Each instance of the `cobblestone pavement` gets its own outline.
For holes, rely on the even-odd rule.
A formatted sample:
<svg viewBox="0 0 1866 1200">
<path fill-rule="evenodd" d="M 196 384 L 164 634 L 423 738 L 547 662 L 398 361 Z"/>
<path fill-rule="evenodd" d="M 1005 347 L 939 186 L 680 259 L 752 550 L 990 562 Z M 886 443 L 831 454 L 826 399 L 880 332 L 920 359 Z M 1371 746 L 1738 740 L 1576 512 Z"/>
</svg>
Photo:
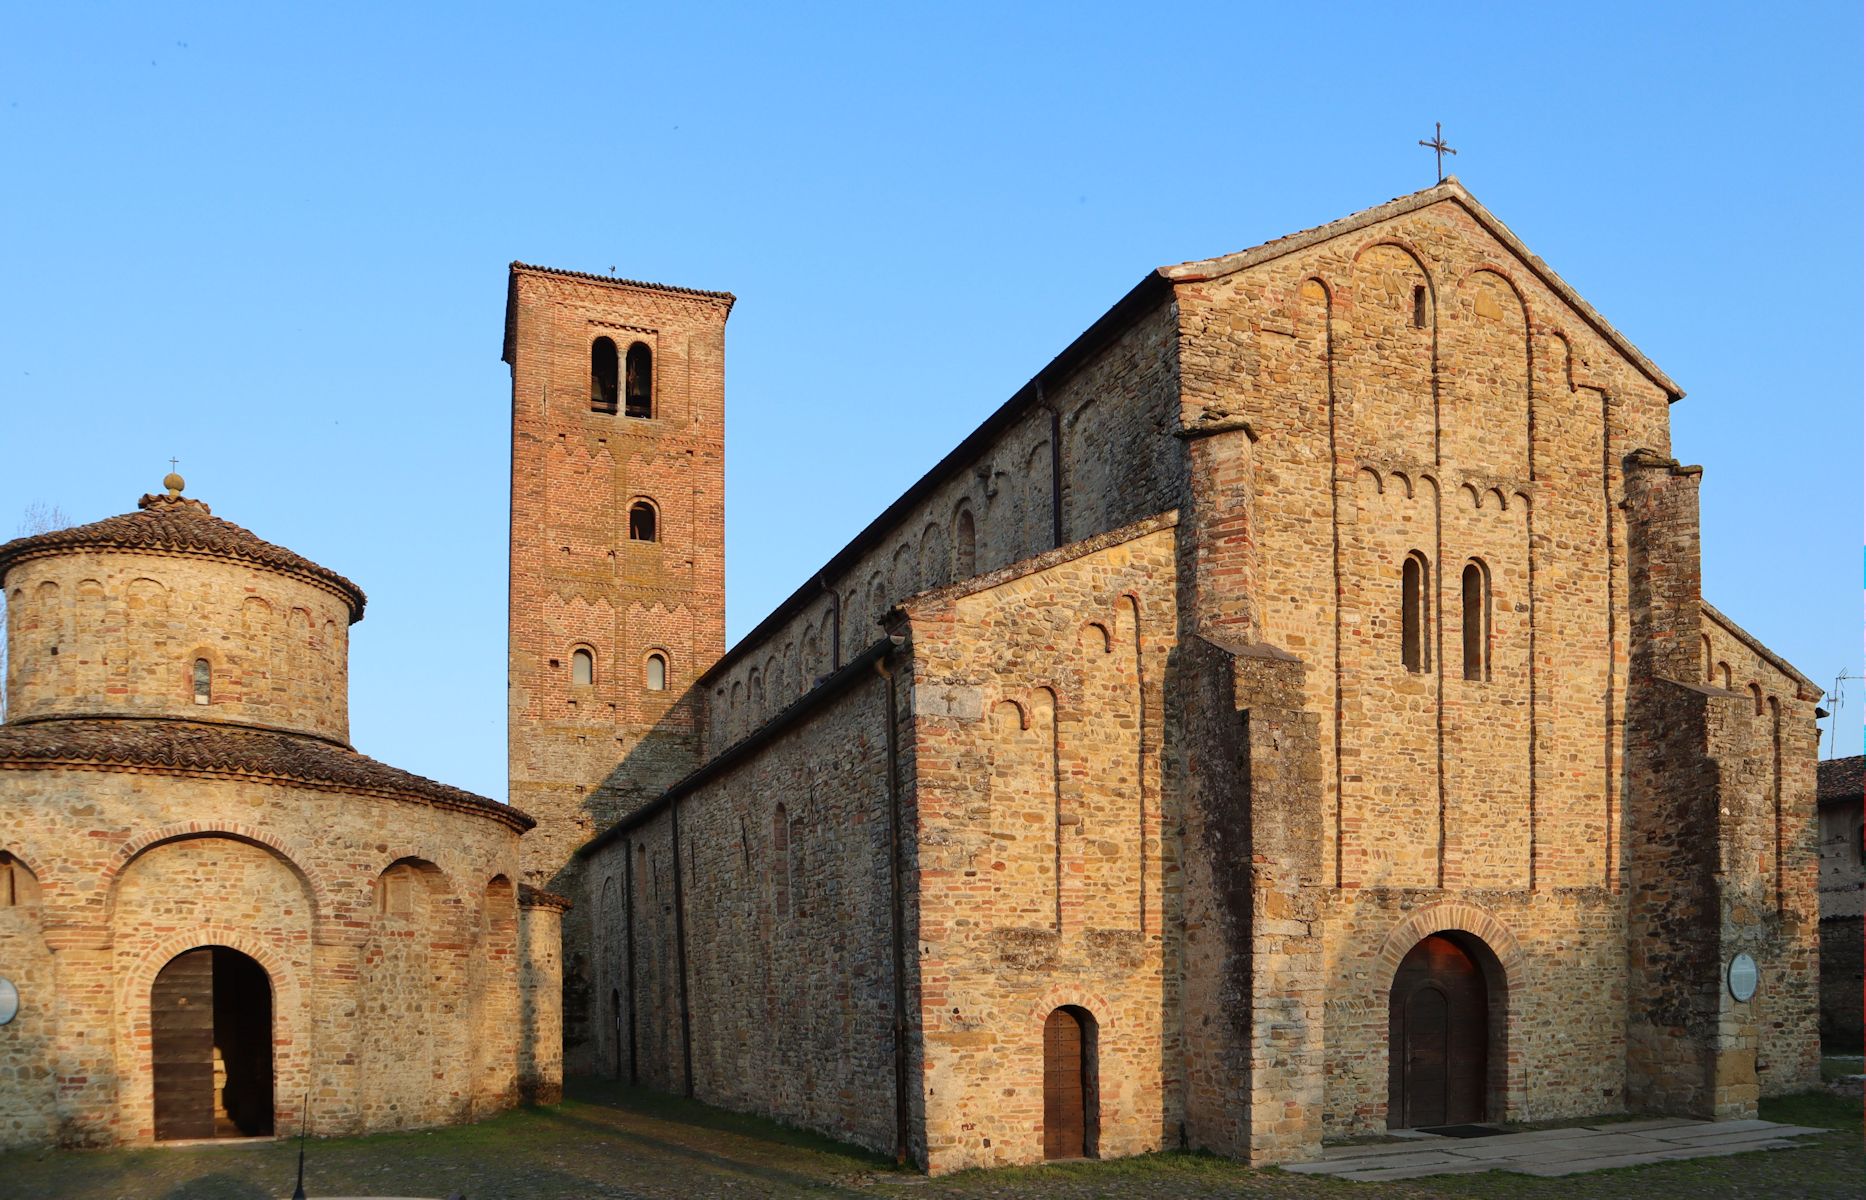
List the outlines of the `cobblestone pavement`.
<svg viewBox="0 0 1866 1200">
<path fill-rule="evenodd" d="M 1203 1156 L 1170 1154 L 1128 1160 L 962 1173 L 935 1180 L 896 1171 L 884 1160 L 821 1138 L 695 1104 L 585 1082 L 558 1108 L 521 1111 L 458 1129 L 308 1142 L 307 1190 L 311 1196 L 443 1197 L 462 1189 L 470 1200 L 709 1200 L 726 1197 L 1058 1198 L 1062 1200 L 1232 1197 L 1327 1198 L 1611 1198 L 1662 1200 L 1669 1197 L 1858 1197 L 1866 1174 L 1858 1105 L 1823 1094 L 1778 1102 L 1764 1117 L 1841 1131 L 1799 1137 L 1795 1148 L 1553 1179 L 1489 1172 L 1360 1185 L 1284 1171 L 1254 1170 Z M 287 1141 L 175 1149 L 18 1152 L 0 1156 L 0 1195 L 7 1200 L 273 1200 L 291 1193 L 296 1149 Z"/>
</svg>

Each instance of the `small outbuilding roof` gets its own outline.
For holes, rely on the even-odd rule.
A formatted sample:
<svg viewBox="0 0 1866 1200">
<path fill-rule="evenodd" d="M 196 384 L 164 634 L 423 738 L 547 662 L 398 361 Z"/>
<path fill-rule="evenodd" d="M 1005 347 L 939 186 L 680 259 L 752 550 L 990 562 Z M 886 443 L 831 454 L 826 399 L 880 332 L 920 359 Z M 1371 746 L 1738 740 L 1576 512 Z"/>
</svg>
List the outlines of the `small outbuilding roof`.
<svg viewBox="0 0 1866 1200">
<path fill-rule="evenodd" d="M 252 564 L 299 577 L 340 594 L 350 605 L 352 623 L 361 619 L 367 598 L 359 587 L 346 578 L 287 549 L 267 542 L 240 526 L 213 515 L 207 503 L 180 496 L 180 477 L 170 476 L 176 485 L 165 494 L 147 494 L 139 501 L 138 510 L 91 523 L 19 538 L 0 545 L 0 579 L 14 564 L 27 559 L 86 549 L 194 554 Z"/>
<path fill-rule="evenodd" d="M 1866 755 L 1819 761 L 1817 772 L 1817 803 L 1826 803 L 1861 798 L 1866 792 Z"/>
<path fill-rule="evenodd" d="M 517 808 L 383 764 L 342 744 L 312 736 L 250 726 L 153 717 L 53 718 L 28 718 L 0 726 L 0 770 L 59 766 L 119 768 L 244 776 L 263 782 L 306 785 L 331 790 L 384 796 L 489 817 L 522 832 L 535 826 L 535 819 Z"/>
</svg>

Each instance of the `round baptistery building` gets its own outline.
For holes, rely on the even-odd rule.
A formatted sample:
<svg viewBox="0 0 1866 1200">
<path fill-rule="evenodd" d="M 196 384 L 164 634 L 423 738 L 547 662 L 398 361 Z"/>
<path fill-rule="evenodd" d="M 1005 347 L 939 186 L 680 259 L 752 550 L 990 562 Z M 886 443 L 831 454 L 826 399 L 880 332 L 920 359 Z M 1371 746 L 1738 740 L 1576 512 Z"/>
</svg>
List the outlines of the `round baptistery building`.
<svg viewBox="0 0 1866 1200">
<path fill-rule="evenodd" d="M 6 707 L 0 742 L 0 1148 L 260 1137 L 308 1128 L 321 1136 L 430 1126 L 476 1118 L 522 1101 L 553 1101 L 561 1091 L 560 898 L 519 884 L 520 839 L 534 821 L 510 806 L 396 769 L 358 753 L 348 744 L 348 629 L 364 615 L 365 595 L 346 578 L 216 516 L 172 475 L 132 513 L 0 544 L 0 587 L 6 598 Z"/>
</svg>

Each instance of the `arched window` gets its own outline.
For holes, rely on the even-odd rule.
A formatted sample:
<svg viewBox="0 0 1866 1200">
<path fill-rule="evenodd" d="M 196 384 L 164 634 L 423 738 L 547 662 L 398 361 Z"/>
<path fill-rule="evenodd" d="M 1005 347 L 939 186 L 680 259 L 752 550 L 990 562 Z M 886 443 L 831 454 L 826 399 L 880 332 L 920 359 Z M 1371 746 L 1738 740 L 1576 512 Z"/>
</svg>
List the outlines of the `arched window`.
<svg viewBox="0 0 1866 1200">
<path fill-rule="evenodd" d="M 1429 569 L 1424 554 L 1415 551 L 1406 557 L 1402 575 L 1402 659 L 1407 671 L 1422 672 L 1430 667 L 1430 651 L 1427 624 L 1429 617 Z"/>
<path fill-rule="evenodd" d="M 573 651 L 571 661 L 572 665 L 571 669 L 573 685 L 581 687 L 593 686 L 594 663 L 593 654 L 588 648 L 578 648 Z"/>
<path fill-rule="evenodd" d="M 211 700 L 211 666 L 207 660 L 203 658 L 195 660 L 192 676 L 194 704 L 207 705 Z"/>
<path fill-rule="evenodd" d="M 637 418 L 649 418 L 653 416 L 653 379 L 652 352 L 645 343 L 637 342 L 631 344 L 627 352 L 625 367 L 626 392 L 625 397 L 625 416 Z"/>
<path fill-rule="evenodd" d="M 646 500 L 636 500 L 630 507 L 628 515 L 628 540 L 651 542 L 658 541 L 657 524 L 657 513 L 653 504 Z"/>
<path fill-rule="evenodd" d="M 667 661 L 664 655 L 657 652 L 647 656 L 645 667 L 645 687 L 651 691 L 661 691 L 667 688 Z"/>
<path fill-rule="evenodd" d="M 614 341 L 607 336 L 596 338 L 591 347 L 591 380 L 590 403 L 592 412 L 616 414 L 618 399 L 618 353 Z"/>
<path fill-rule="evenodd" d="M 1480 681 L 1490 679 L 1490 586 L 1487 570 L 1479 560 L 1471 560 L 1464 568 L 1462 579 L 1463 674 L 1466 680 Z"/>
<path fill-rule="evenodd" d="M 969 507 L 961 509 L 957 517 L 954 537 L 957 568 L 957 575 L 961 578 L 967 578 L 976 573 L 976 532 L 973 514 Z"/>
<path fill-rule="evenodd" d="M 1704 676 L 1707 682 L 1714 680 L 1714 664 L 1712 644 L 1708 635 L 1703 635 L 1701 639 Z"/>
<path fill-rule="evenodd" d="M 772 870 L 774 911 L 780 919 L 789 917 L 790 903 L 789 825 L 785 806 L 781 803 L 776 806 L 773 819 L 772 846 Z"/>
<path fill-rule="evenodd" d="M 1728 663 L 1721 662 L 1717 664 L 1717 677 L 1716 681 L 1724 690 L 1730 690 L 1732 683 L 1732 672 Z"/>
<path fill-rule="evenodd" d="M 32 871 L 21 861 L 8 852 L 0 851 L 0 908 L 29 906 L 38 904 L 40 895 L 38 881 Z"/>
</svg>

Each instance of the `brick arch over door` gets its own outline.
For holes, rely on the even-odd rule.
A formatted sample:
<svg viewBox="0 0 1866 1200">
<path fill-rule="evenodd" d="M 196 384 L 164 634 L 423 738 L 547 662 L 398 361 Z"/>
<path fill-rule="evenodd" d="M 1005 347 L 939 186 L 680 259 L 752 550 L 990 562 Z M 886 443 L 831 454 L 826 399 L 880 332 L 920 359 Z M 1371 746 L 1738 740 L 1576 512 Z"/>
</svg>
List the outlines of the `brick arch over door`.
<svg viewBox="0 0 1866 1200">
<path fill-rule="evenodd" d="M 114 1021 L 122 1070 L 117 1106 L 134 1140 L 146 1142 L 154 1138 L 155 1118 L 151 1052 L 153 1045 L 151 989 L 160 970 L 178 954 L 203 946 L 227 946 L 253 959 L 266 971 L 272 990 L 274 1128 L 287 1129 L 297 1117 L 291 1097 L 304 1097 L 309 1089 L 316 1038 L 306 1005 L 305 983 L 274 945 L 230 924 L 210 923 L 150 943 L 116 982 Z M 319 1112 L 314 1102 L 308 1115 L 312 1128 L 317 1128 Z"/>
<path fill-rule="evenodd" d="M 1524 1110 L 1526 1084 L 1519 1049 L 1523 1044 L 1525 1002 L 1533 981 L 1528 958 L 1514 934 L 1497 916 L 1467 901 L 1441 901 L 1410 913 L 1389 931 L 1377 956 L 1378 967 L 1370 972 L 1368 1002 L 1376 1006 L 1369 1011 L 1383 1012 L 1387 1009 L 1391 984 L 1406 955 L 1422 940 L 1436 933 L 1463 934 L 1479 942 L 1488 953 L 1478 959 L 1489 958 L 1501 977 L 1488 981 L 1492 992 L 1493 1012 L 1503 1018 L 1498 1023 L 1493 1015 L 1491 1032 L 1493 1093 L 1502 1100 L 1504 1112 L 1492 1116 L 1511 1120 Z"/>
<path fill-rule="evenodd" d="M 314 941 L 320 944 L 362 944 L 367 930 L 349 929 L 336 919 L 336 905 L 323 875 L 307 865 L 303 851 L 268 831 L 237 823 L 196 822 L 174 824 L 140 834 L 126 842 L 100 874 L 106 906 L 100 918 L 107 924 L 114 906 L 116 881 L 133 861 L 149 850 L 166 843 L 202 837 L 226 837 L 256 845 L 277 855 L 309 889 L 314 905 L 312 925 Z"/>
</svg>

